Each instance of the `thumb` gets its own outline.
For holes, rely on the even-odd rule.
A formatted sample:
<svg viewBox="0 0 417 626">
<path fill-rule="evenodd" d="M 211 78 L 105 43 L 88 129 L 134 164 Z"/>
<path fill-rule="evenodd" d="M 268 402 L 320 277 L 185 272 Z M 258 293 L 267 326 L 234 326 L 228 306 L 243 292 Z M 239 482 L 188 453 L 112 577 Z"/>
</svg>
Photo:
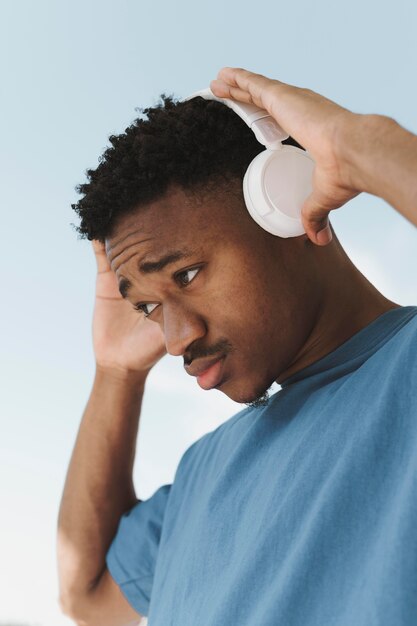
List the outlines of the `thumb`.
<svg viewBox="0 0 417 626">
<path fill-rule="evenodd" d="M 317 192 L 313 190 L 309 197 L 305 201 L 302 207 L 302 211 L 301 215 L 303 224 L 307 235 L 312 242 L 318 245 L 327 245 L 333 239 L 328 217 L 330 210 L 323 207 L 323 202 L 320 202 Z"/>
</svg>

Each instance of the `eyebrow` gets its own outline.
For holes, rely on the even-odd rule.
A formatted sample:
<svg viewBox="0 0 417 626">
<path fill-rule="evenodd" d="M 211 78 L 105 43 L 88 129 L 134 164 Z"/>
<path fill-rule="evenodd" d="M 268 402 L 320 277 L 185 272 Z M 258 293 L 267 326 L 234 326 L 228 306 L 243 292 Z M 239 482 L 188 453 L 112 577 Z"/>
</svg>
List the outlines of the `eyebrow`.
<svg viewBox="0 0 417 626">
<path fill-rule="evenodd" d="M 143 274 L 149 274 L 159 272 L 166 268 L 168 266 L 178 261 L 189 257 L 193 255 L 196 251 L 185 250 L 181 251 L 177 251 L 171 252 L 156 261 L 140 262 L 138 266 L 139 271 Z M 133 284 L 126 278 L 122 277 L 119 283 L 119 291 L 123 298 L 126 299 Z"/>
<path fill-rule="evenodd" d="M 148 274 L 157 272 L 162 271 L 165 267 L 178 261 L 179 260 L 190 257 L 194 253 L 191 251 L 186 250 L 180 251 L 171 252 L 166 255 L 157 261 L 145 262 L 140 263 L 138 267 L 140 272 L 144 274 Z"/>
</svg>

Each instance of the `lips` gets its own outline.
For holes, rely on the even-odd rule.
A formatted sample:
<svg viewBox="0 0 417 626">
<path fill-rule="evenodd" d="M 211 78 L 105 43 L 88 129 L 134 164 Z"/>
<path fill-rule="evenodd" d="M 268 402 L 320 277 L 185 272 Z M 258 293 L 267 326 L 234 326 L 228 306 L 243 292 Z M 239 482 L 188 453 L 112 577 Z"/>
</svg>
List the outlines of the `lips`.
<svg viewBox="0 0 417 626">
<path fill-rule="evenodd" d="M 201 358 L 193 360 L 191 364 L 184 366 L 188 374 L 192 376 L 199 376 L 214 364 L 224 357 L 224 355 L 219 355 L 212 357 Z"/>
<path fill-rule="evenodd" d="M 191 364 L 185 367 L 187 373 L 193 376 L 196 376 L 198 384 L 205 390 L 211 389 L 219 384 L 222 378 L 225 355 L 202 359 L 198 359 Z"/>
</svg>

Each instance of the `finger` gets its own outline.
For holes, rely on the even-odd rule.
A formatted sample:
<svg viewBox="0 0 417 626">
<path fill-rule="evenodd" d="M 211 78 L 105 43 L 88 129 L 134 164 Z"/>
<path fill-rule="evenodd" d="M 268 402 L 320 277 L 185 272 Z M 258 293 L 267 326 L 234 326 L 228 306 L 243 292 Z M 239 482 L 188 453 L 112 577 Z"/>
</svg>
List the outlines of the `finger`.
<svg viewBox="0 0 417 626">
<path fill-rule="evenodd" d="M 97 272 L 100 273 L 108 271 L 112 271 L 105 251 L 105 244 L 97 240 L 92 240 L 92 245 L 96 260 L 97 264 Z"/>
<path fill-rule="evenodd" d="M 270 79 L 262 75 L 251 72 L 242 68 L 236 68 L 224 67 L 218 74 L 217 80 L 222 84 L 223 89 L 228 88 L 234 99 L 244 102 L 252 102 L 262 108 L 269 110 L 267 107 L 271 104 L 271 98 L 268 92 L 272 86 L 281 84 L 279 81 Z M 213 84 L 215 90 L 220 85 Z M 219 96 L 223 98 L 228 96 Z"/>
<path fill-rule="evenodd" d="M 245 103 L 253 103 L 252 97 L 249 92 L 243 90 L 237 87 L 233 87 L 221 80 L 218 79 L 211 81 L 210 86 L 211 90 L 217 97 L 224 98 L 229 98 Z"/>
<path fill-rule="evenodd" d="M 307 235 L 312 242 L 318 245 L 326 245 L 332 241 L 332 234 L 328 218 L 330 210 L 323 207 L 317 195 L 313 192 L 304 203 L 302 209 L 302 221 Z"/>
<path fill-rule="evenodd" d="M 269 113 L 288 134 L 295 139 L 307 150 L 314 154 L 317 143 L 321 141 L 322 129 L 332 128 L 332 120 L 339 116 L 350 112 L 334 102 L 309 89 L 298 87 L 240 68 L 224 67 L 218 74 L 217 81 L 213 81 L 214 92 L 221 97 L 232 97 L 238 101 L 245 102 L 252 102 Z"/>
<path fill-rule="evenodd" d="M 321 101 L 321 96 L 312 92 L 307 94 L 306 90 L 275 80 L 270 79 L 262 75 L 239 68 L 224 67 L 218 74 L 217 80 L 212 81 L 211 86 L 213 93 L 219 97 L 229 97 L 239 102 L 252 103 L 268 112 L 278 123 L 282 128 L 308 150 L 310 150 L 310 143 L 309 138 L 306 134 L 306 120 L 310 120 L 314 116 L 311 108 L 314 104 L 312 97 Z M 327 115 L 319 109 L 318 113 L 319 117 Z"/>
</svg>

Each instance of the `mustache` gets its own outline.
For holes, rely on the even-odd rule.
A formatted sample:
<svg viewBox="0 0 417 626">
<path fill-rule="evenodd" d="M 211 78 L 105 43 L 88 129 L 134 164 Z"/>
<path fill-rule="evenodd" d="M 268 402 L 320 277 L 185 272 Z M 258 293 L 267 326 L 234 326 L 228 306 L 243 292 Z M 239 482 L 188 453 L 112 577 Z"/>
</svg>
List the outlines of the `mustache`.
<svg viewBox="0 0 417 626">
<path fill-rule="evenodd" d="M 221 338 L 217 343 L 210 347 L 191 346 L 188 351 L 183 357 L 184 359 L 184 366 L 189 365 L 192 361 L 196 359 L 210 356 L 218 353 L 222 353 L 225 355 L 232 351 L 232 347 L 229 341 L 225 338 Z"/>
</svg>

